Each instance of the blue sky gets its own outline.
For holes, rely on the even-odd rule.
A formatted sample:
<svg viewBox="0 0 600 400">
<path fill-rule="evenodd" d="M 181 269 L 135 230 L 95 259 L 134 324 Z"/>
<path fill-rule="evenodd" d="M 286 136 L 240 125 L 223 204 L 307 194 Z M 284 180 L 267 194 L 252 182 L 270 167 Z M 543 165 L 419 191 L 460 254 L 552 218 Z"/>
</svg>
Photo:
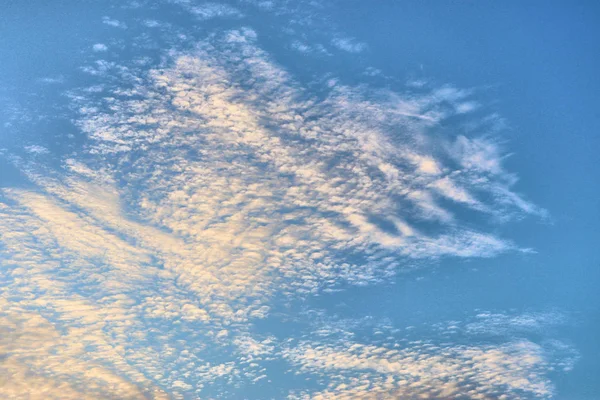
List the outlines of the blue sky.
<svg viewBox="0 0 600 400">
<path fill-rule="evenodd" d="M 594 399 L 600 394 L 597 336 L 600 330 L 598 234 L 598 133 L 599 7 L 593 2 L 291 1 L 241 1 L 145 0 L 128 2 L 82 1 L 8 3 L 1 17 L 0 106 L 0 397 L 11 399 L 369 399 L 373 398 Z"/>
</svg>

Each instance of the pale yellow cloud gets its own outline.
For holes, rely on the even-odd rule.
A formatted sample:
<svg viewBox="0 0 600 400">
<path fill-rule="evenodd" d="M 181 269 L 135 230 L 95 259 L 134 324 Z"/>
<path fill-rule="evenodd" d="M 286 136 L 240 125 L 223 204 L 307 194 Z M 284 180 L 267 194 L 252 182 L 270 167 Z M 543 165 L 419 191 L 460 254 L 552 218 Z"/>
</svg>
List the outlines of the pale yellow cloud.
<svg viewBox="0 0 600 400">
<path fill-rule="evenodd" d="M 468 346 L 440 347 L 418 342 L 408 346 L 389 348 L 353 343 L 343 343 L 335 346 L 304 343 L 297 348 L 289 349 L 285 355 L 303 371 L 329 377 L 327 388 L 321 392 L 292 395 L 291 398 L 332 399 L 417 398 L 430 399 L 453 398 L 492 399 L 504 394 L 509 398 L 519 398 L 516 392 L 545 398 L 552 393 L 553 387 L 544 374 L 546 364 L 540 347 L 528 341 L 522 341 L 494 346 Z"/>
<path fill-rule="evenodd" d="M 140 374 L 130 374 L 129 379 L 122 377 L 128 373 L 126 364 L 117 362 L 119 358 L 118 351 L 101 332 L 93 328 L 72 328 L 62 333 L 56 326 L 38 312 L 32 311 L 24 307 L 32 305 L 27 302 L 12 303 L 0 298 L 0 353 L 2 357 L 0 364 L 0 396 L 9 399 L 98 399 L 111 398 L 134 399 L 168 399 L 166 394 Z M 87 304 L 78 304 L 71 300 L 63 300 L 62 309 L 56 310 L 64 315 L 74 311 L 73 319 L 84 325 L 97 323 L 98 319 Z M 86 346 L 95 347 L 95 357 L 91 360 L 86 355 Z"/>
</svg>

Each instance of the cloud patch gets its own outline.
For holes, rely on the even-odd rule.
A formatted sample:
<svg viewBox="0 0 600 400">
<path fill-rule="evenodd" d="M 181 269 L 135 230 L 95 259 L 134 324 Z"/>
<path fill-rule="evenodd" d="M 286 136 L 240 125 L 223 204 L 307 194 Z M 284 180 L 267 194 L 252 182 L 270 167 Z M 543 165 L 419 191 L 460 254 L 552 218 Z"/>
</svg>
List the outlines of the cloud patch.
<svg viewBox="0 0 600 400">
<path fill-rule="evenodd" d="M 93 45 L 93 51 L 98 52 L 104 52 L 108 50 L 108 47 L 105 45 L 101 43 L 98 43 Z"/>
<path fill-rule="evenodd" d="M 332 40 L 332 45 L 341 50 L 351 53 L 360 53 L 366 50 L 367 46 L 365 43 L 359 42 L 351 38 L 343 37 L 339 37 Z"/>
</svg>

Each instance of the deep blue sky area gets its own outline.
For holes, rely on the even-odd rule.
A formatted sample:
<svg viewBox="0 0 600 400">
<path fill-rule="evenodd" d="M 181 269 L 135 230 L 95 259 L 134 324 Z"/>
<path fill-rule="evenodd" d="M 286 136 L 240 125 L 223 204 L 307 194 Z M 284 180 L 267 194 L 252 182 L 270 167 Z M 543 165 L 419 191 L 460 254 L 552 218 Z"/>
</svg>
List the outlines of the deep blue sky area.
<svg viewBox="0 0 600 400">
<path fill-rule="evenodd" d="M 308 1 L 263 0 L 7 1 L 0 17 L 0 398 L 265 399 L 426 398 L 485 398 L 590 400 L 600 398 L 600 252 L 600 164 L 600 3 L 592 1 Z"/>
</svg>

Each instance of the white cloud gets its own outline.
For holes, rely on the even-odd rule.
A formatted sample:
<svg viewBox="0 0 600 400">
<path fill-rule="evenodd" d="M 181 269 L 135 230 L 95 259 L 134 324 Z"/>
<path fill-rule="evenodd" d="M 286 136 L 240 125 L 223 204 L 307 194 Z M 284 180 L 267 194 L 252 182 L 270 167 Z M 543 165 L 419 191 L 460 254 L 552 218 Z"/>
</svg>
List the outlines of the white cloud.
<svg viewBox="0 0 600 400">
<path fill-rule="evenodd" d="M 199 19 L 202 20 L 208 20 L 216 18 L 240 18 L 244 15 L 237 9 L 231 6 L 224 4 L 208 2 L 197 5 L 191 6 L 186 3 L 183 3 L 189 11 Z"/>
<path fill-rule="evenodd" d="M 514 315 L 503 313 L 482 312 L 477 315 L 475 320 L 467 324 L 465 328 L 468 333 L 473 334 L 487 334 L 500 335 L 513 334 L 516 332 L 532 332 L 537 333 L 566 323 L 568 319 L 564 314 L 557 312 L 547 312 L 527 313 Z"/>
<path fill-rule="evenodd" d="M 152 19 L 147 19 L 143 21 L 144 26 L 148 27 L 149 28 L 166 28 L 170 26 L 170 24 Z"/>
<path fill-rule="evenodd" d="M 119 28 L 124 29 L 128 28 L 127 27 L 127 25 L 123 22 L 120 21 L 116 19 L 111 18 L 107 16 L 104 16 L 102 19 L 102 23 L 110 26 Z"/>
<path fill-rule="evenodd" d="M 36 145 L 28 145 L 30 146 L 25 146 L 25 150 L 29 153 L 38 154 L 45 154 L 49 153 L 48 149 L 42 146 Z"/>
<path fill-rule="evenodd" d="M 333 39 L 331 43 L 336 47 L 341 50 L 351 53 L 360 53 L 367 49 L 367 45 L 365 43 L 359 42 L 351 38 L 338 37 L 338 38 Z"/>
<path fill-rule="evenodd" d="M 93 45 L 93 51 L 98 52 L 104 52 L 108 50 L 108 48 L 106 45 L 99 43 Z"/>
<path fill-rule="evenodd" d="M 46 77 L 38 79 L 39 82 L 46 84 L 57 84 L 64 83 L 65 80 L 63 76 L 57 76 L 55 77 Z"/>
<path fill-rule="evenodd" d="M 325 48 L 322 44 L 309 44 L 303 41 L 299 40 L 293 40 L 291 44 L 291 48 L 301 53 L 306 54 L 314 54 L 327 55 L 331 55 Z"/>
</svg>

